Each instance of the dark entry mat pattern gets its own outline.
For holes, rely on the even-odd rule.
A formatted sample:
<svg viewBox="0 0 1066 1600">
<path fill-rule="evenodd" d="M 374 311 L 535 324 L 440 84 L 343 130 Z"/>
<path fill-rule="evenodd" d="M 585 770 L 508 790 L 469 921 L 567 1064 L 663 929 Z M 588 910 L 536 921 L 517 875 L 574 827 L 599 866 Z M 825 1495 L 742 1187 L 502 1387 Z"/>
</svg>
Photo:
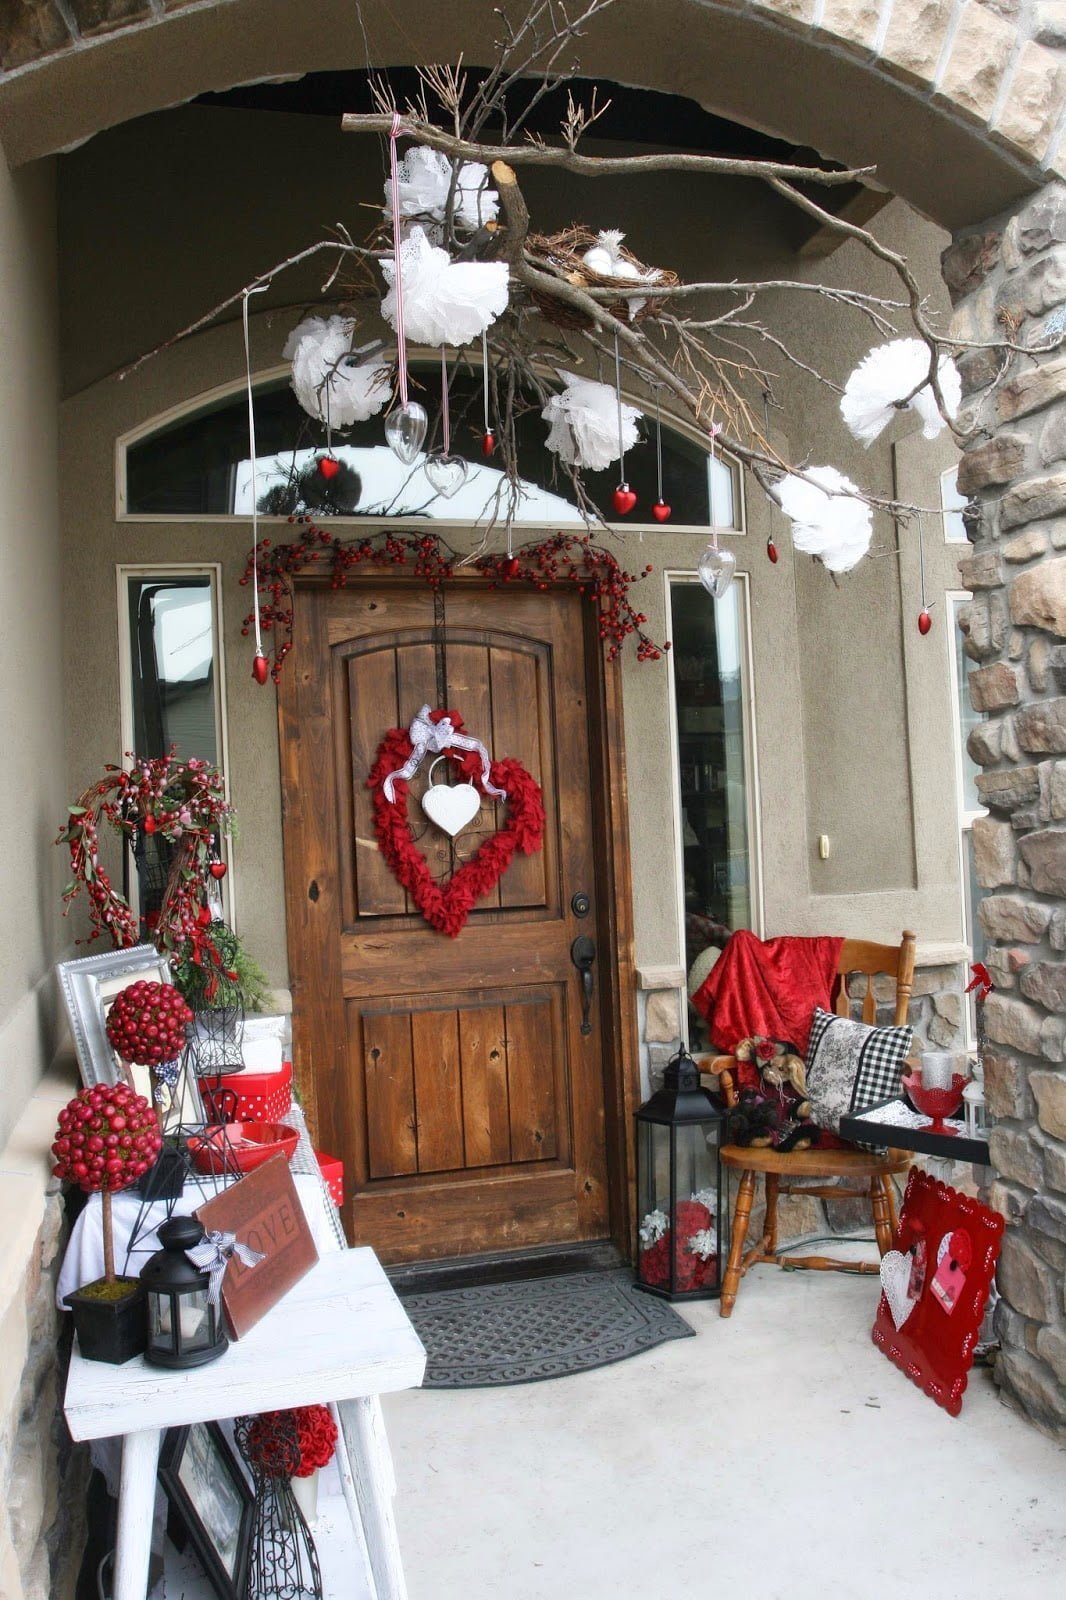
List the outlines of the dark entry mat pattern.
<svg viewBox="0 0 1066 1600">
<path fill-rule="evenodd" d="M 694 1336 L 694 1330 L 664 1301 L 635 1289 L 630 1271 L 580 1273 L 403 1296 L 404 1307 L 428 1352 L 425 1388 L 469 1388 L 522 1384 L 570 1375 L 620 1361 L 671 1340 Z"/>
</svg>

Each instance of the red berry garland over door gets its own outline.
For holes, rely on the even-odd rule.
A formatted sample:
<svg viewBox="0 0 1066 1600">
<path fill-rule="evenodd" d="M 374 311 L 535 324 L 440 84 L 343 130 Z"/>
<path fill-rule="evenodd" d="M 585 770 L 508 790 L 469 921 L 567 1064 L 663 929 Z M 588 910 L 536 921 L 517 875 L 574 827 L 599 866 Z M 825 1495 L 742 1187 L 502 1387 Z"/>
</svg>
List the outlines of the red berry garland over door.
<svg viewBox="0 0 1066 1600">
<path fill-rule="evenodd" d="M 611 985 L 611 958 L 599 947 L 588 1034 L 582 1035 L 581 982 L 569 951 L 580 933 L 602 944 L 596 851 L 605 829 L 595 829 L 586 665 L 601 653 L 594 617 L 576 593 L 518 587 L 448 586 L 443 660 L 434 644 L 434 599 L 425 586 L 368 578 L 343 590 L 297 584 L 295 628 L 298 671 L 281 674 L 280 693 L 289 947 L 299 1059 L 308 1084 L 317 1143 L 341 1156 L 352 1181 L 344 1217 L 352 1240 L 372 1244 L 386 1261 L 411 1260 L 604 1238 L 610 1235 L 601 1026 L 604 985 Z M 446 672 L 446 699 L 496 759 L 516 759 L 542 789 L 546 818 L 541 851 L 516 855 L 492 889 L 473 906 L 459 936 L 445 938 L 425 921 L 377 847 L 373 795 L 366 782 L 387 728 L 406 727 L 422 705 L 441 706 L 438 666 Z M 434 878 L 444 885 L 506 821 L 507 807 L 485 800 L 476 819 L 453 840 L 425 818 L 419 801 L 430 777 L 428 759 L 410 783 L 406 811 L 413 837 Z M 591 914 L 579 918 L 571 900 L 588 894 Z M 443 762 L 433 782 L 454 781 L 453 762 Z"/>
</svg>

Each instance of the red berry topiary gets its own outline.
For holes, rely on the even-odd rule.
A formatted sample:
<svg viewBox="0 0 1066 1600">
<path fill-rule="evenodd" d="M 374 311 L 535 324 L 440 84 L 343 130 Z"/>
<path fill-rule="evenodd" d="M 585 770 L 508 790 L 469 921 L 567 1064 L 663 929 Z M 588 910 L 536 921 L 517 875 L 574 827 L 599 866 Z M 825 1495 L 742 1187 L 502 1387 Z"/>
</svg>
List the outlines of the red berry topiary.
<svg viewBox="0 0 1066 1600">
<path fill-rule="evenodd" d="M 157 1160 L 162 1143 L 158 1117 L 148 1101 L 124 1083 L 82 1089 L 60 1113 L 52 1153 L 56 1159 L 54 1176 L 75 1184 L 87 1193 L 101 1192 L 103 1203 L 105 1275 L 108 1282 L 115 1281 L 110 1206 L 110 1195 L 133 1184 Z"/>
<path fill-rule="evenodd" d="M 110 1008 L 106 1026 L 108 1040 L 119 1055 L 128 1062 L 154 1067 L 174 1059 L 184 1047 L 187 1028 L 194 1016 L 178 990 L 171 984 L 141 980 L 120 991 Z"/>
</svg>

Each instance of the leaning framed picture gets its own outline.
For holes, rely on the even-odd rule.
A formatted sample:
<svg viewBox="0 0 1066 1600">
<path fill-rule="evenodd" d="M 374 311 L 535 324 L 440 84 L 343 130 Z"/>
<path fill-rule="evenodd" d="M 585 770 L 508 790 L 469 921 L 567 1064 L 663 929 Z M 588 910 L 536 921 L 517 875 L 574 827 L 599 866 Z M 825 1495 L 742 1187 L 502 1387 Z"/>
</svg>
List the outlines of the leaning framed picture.
<svg viewBox="0 0 1066 1600">
<path fill-rule="evenodd" d="M 169 1524 L 177 1536 L 191 1544 L 220 1600 L 244 1600 L 254 1515 L 254 1493 L 236 1451 L 217 1422 L 200 1422 L 168 1430 L 161 1448 L 158 1477 L 170 1504 Z"/>
<path fill-rule="evenodd" d="M 119 992 L 139 980 L 171 984 L 172 976 L 168 961 L 150 943 L 58 963 L 57 972 L 70 1024 L 82 1079 L 86 1087 L 125 1081 L 151 1101 L 152 1086 L 148 1067 L 130 1066 L 121 1061 L 108 1040 L 106 1032 L 107 1013 Z M 165 1122 L 185 1126 L 201 1125 L 205 1120 L 202 1099 L 195 1073 L 187 1073 L 181 1078 L 183 1105 L 164 1108 Z"/>
</svg>

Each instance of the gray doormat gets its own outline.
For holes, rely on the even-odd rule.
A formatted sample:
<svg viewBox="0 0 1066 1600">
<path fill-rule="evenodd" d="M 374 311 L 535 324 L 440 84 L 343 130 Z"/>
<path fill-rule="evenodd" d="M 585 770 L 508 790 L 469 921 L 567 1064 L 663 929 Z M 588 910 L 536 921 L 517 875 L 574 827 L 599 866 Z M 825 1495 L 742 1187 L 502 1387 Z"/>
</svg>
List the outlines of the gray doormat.
<svg viewBox="0 0 1066 1600">
<path fill-rule="evenodd" d="M 424 1387 L 459 1388 L 523 1384 L 582 1372 L 630 1357 L 666 1341 L 693 1336 L 694 1330 L 663 1300 L 634 1289 L 630 1270 L 573 1274 L 403 1296 L 403 1305 L 429 1353 Z"/>
</svg>

